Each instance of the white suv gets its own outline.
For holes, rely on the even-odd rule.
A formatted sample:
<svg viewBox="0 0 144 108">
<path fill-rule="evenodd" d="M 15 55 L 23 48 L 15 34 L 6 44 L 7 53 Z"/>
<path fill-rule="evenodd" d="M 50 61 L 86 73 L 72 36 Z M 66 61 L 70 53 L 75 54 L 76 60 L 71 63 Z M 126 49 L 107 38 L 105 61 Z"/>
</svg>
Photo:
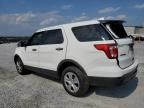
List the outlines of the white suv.
<svg viewBox="0 0 144 108">
<path fill-rule="evenodd" d="M 15 52 L 14 59 L 18 73 L 23 74 L 28 73 L 27 69 L 28 70 L 41 73 L 50 75 L 50 76 L 58 78 L 62 82 L 65 89 L 68 93 L 74 96 L 80 96 L 84 95 L 90 85 L 103 86 L 117 85 L 127 81 L 135 77 L 137 72 L 138 62 L 134 58 L 133 44 L 133 39 L 127 35 L 122 25 L 123 21 L 119 20 L 94 20 L 92 21 L 86 21 L 55 26 L 42 29 L 36 31 L 30 39 L 26 42 L 23 41 L 19 42 Z"/>
</svg>

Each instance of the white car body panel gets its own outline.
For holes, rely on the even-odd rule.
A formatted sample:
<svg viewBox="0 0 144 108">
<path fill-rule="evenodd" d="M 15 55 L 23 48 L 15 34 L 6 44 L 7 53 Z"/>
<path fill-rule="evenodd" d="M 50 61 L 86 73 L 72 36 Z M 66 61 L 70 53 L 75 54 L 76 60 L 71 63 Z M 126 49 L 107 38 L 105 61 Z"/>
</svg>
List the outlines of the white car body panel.
<svg viewBox="0 0 144 108">
<path fill-rule="evenodd" d="M 115 41 L 114 40 L 104 41 L 81 42 L 78 41 L 74 35 L 71 29 L 73 27 L 85 25 L 95 24 L 99 24 L 100 22 L 95 20 L 93 21 L 87 21 L 62 25 L 41 29 L 35 32 L 40 32 L 44 31 L 49 30 L 60 28 L 62 29 L 64 41 L 62 44 L 45 45 L 33 46 L 27 46 L 26 48 L 22 48 L 20 47 L 16 49 L 15 54 L 20 55 L 25 65 L 27 65 L 41 68 L 46 69 L 48 69 L 56 71 L 59 63 L 63 60 L 68 59 L 75 61 L 82 66 L 88 76 L 99 77 L 120 77 L 130 72 L 135 68 L 136 68 L 138 64 L 138 63 L 136 59 L 133 63 L 131 57 L 133 56 L 131 52 L 128 53 L 129 49 L 129 45 L 128 47 L 127 45 L 132 43 L 132 40 L 128 39 L 121 39 L 117 40 L 119 53 L 118 58 L 120 62 L 120 67 L 118 66 L 117 61 L 116 59 L 108 59 L 108 58 L 103 51 L 101 51 L 97 50 L 94 46 L 94 44 L 98 44 L 115 43 Z M 55 49 L 59 47 L 61 47 L 64 49 L 61 51 L 56 51 Z M 34 48 L 37 48 L 37 52 L 34 52 L 30 51 Z M 124 53 L 127 55 L 123 56 L 120 55 Z"/>
<path fill-rule="evenodd" d="M 35 45 L 37 46 L 29 46 L 25 48 L 25 64 L 29 66 L 38 67 L 39 68 L 40 67 L 39 64 L 39 46 Z M 38 50 L 36 51 L 31 51 L 34 49 Z"/>
<path fill-rule="evenodd" d="M 63 34 L 63 39 L 64 39 L 63 43 L 59 44 L 42 45 L 39 46 L 39 53 L 40 65 L 39 63 L 40 67 L 40 68 L 47 69 L 55 71 L 57 71 L 57 67 L 60 62 L 65 59 L 66 54 L 67 42 L 67 38 L 66 38 L 64 30 L 63 31 L 62 27 L 57 27 L 54 29 L 61 29 Z M 58 48 L 62 48 L 64 50 L 55 50 Z"/>
<path fill-rule="evenodd" d="M 134 47 L 132 45 L 132 39 L 117 39 L 118 47 L 118 56 L 119 64 L 121 68 L 125 68 L 133 64 L 134 60 L 134 52 L 132 48 L 130 47 Z"/>
</svg>

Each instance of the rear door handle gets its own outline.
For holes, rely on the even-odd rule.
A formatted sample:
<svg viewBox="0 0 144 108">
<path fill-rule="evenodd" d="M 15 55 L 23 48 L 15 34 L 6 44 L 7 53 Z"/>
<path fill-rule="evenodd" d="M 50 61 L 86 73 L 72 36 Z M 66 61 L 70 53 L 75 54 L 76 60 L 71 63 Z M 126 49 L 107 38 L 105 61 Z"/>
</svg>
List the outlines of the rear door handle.
<svg viewBox="0 0 144 108">
<path fill-rule="evenodd" d="M 37 51 L 37 49 L 32 49 L 32 51 Z"/>
<path fill-rule="evenodd" d="M 57 51 L 63 50 L 63 48 L 56 48 Z"/>
</svg>

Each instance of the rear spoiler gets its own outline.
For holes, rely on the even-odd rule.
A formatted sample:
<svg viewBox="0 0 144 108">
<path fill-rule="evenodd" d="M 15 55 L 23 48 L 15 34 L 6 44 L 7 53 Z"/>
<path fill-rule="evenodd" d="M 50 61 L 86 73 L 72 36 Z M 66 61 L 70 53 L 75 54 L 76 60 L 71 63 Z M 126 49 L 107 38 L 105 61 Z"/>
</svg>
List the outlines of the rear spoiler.
<svg viewBox="0 0 144 108">
<path fill-rule="evenodd" d="M 115 23 L 125 23 L 127 21 L 121 20 L 99 20 L 100 23 L 105 24 L 109 24 L 112 23 L 110 24 Z"/>
</svg>

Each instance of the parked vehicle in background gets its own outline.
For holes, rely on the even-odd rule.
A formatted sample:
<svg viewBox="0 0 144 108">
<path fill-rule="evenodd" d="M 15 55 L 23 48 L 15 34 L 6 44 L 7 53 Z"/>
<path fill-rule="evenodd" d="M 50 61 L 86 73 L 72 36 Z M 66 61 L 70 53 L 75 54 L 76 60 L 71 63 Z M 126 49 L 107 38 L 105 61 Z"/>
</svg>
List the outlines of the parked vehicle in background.
<svg viewBox="0 0 144 108">
<path fill-rule="evenodd" d="M 133 36 L 135 41 L 144 41 L 144 34 L 131 34 L 131 36 Z"/>
<path fill-rule="evenodd" d="M 18 47 L 17 47 L 14 55 L 14 59 L 18 73 L 23 74 L 29 73 L 27 70 L 48 74 L 59 79 L 62 83 L 66 91 L 70 94 L 74 96 L 83 96 L 88 89 L 90 85 L 101 86 L 109 86 L 118 85 L 128 81 L 136 76 L 138 63 L 136 59 L 135 61 L 133 46 L 134 46 L 133 39 L 127 35 L 122 25 L 123 21 L 119 20 L 94 20 L 92 21 L 86 21 L 55 26 L 41 29 L 35 32 L 31 38 L 26 42 L 22 42 L 18 43 Z"/>
</svg>

